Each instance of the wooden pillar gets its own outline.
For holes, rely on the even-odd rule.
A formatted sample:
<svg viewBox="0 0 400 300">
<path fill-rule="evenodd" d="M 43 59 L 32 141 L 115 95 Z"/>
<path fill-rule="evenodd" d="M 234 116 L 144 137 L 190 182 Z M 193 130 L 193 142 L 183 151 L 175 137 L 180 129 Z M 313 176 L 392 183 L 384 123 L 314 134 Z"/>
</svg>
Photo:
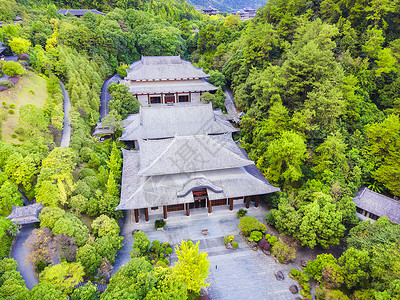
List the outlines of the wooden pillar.
<svg viewBox="0 0 400 300">
<path fill-rule="evenodd" d="M 189 205 L 191 204 L 187 203 L 186 204 L 186 215 L 189 216 L 190 216 L 190 206 Z"/>
<path fill-rule="evenodd" d="M 244 198 L 246 199 L 246 207 L 248 210 L 250 203 L 250 197 L 248 196 Z"/>
<path fill-rule="evenodd" d="M 208 199 L 207 198 L 208 212 L 208 213 L 212 213 L 212 205 L 210 200 Z"/>
<path fill-rule="evenodd" d="M 138 209 L 134 209 L 135 218 L 135 222 L 138 223 L 139 223 L 139 213 Z"/>
<path fill-rule="evenodd" d="M 229 203 L 231 212 L 233 209 L 233 199 L 231 198 L 229 198 Z"/>
<path fill-rule="evenodd" d="M 164 219 L 167 219 L 167 206 L 163 206 L 163 211 Z"/>
<path fill-rule="evenodd" d="M 145 219 L 147 223 L 149 221 L 149 217 L 148 208 L 145 208 Z"/>
<path fill-rule="evenodd" d="M 259 203 L 259 195 L 254 196 L 256 197 L 255 200 L 255 207 L 258 207 Z"/>
</svg>

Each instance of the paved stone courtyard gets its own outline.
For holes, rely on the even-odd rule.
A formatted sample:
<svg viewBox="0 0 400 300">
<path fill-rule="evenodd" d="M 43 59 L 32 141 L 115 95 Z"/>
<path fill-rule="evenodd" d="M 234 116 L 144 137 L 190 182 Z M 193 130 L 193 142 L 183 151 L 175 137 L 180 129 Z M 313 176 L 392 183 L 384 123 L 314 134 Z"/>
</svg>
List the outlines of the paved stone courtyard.
<svg viewBox="0 0 400 300">
<path fill-rule="evenodd" d="M 183 239 L 190 239 L 195 242 L 199 241 L 200 250 L 207 252 L 211 267 L 208 281 L 210 285 L 207 289 L 212 300 L 226 299 L 242 299 L 293 300 L 301 294 L 293 295 L 288 288 L 297 282 L 289 278 L 289 270 L 295 266 L 276 263 L 272 256 L 267 256 L 260 251 L 251 250 L 240 235 L 238 227 L 239 221 L 236 216 L 238 208 L 244 208 L 244 204 L 235 204 L 232 213 L 227 206 L 213 207 L 213 214 L 208 214 L 206 208 L 191 210 L 191 216 L 187 218 L 184 211 L 168 213 L 167 225 L 164 227 L 164 231 L 155 231 L 154 226 L 154 221 L 163 215 L 150 215 L 150 220 L 147 224 L 141 216 L 140 223 L 138 224 L 126 217 L 121 234 L 125 237 L 124 244 L 118 255 L 114 268 L 114 273 L 122 266 L 126 264 L 130 259 L 129 251 L 131 251 L 133 242 L 132 230 L 139 229 L 145 232 L 150 240 L 158 240 L 162 242 L 168 242 L 175 246 Z M 240 247 L 236 250 L 227 250 L 222 241 L 223 236 L 233 233 Z M 263 221 L 267 210 L 261 205 L 258 209 L 251 204 L 248 215 Z M 277 281 L 273 273 L 281 269 L 285 275 L 285 280 Z M 208 228 L 208 236 L 201 235 L 201 230 Z M 177 257 L 171 256 L 171 262 L 175 261 Z"/>
</svg>

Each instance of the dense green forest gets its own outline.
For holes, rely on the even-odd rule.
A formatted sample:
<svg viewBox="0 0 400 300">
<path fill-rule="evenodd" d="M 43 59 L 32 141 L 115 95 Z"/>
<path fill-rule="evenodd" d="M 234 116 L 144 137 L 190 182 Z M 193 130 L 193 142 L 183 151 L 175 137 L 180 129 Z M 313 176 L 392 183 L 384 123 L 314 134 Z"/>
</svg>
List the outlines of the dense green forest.
<svg viewBox="0 0 400 300">
<path fill-rule="evenodd" d="M 389 196 L 400 196 L 400 71 L 398 67 L 400 58 L 400 3 L 387 0 L 326 0 L 320 1 L 272 0 L 258 10 L 257 17 L 244 23 L 236 16 L 213 18 L 202 15 L 184 1 L 96 1 L 92 2 L 64 1 L 44 2 L 0 0 L 0 20 L 8 23 L 21 15 L 22 23 L 0 27 L 0 39 L 6 47 L 5 54 L 28 53 L 30 58 L 25 68 L 47 79 L 48 98 L 43 107 L 26 107 L 19 125 L 27 139 L 21 144 L 0 143 L 0 229 L 2 257 L 6 257 L 16 228 L 3 218 L 10 213 L 11 205 L 23 205 L 19 192 L 46 205 L 42 213 L 40 229 L 30 243 L 35 254 L 30 257 L 42 281 L 31 293 L 26 289 L 12 261 L 5 259 L 0 264 L 0 298 L 26 299 L 54 295 L 58 300 L 71 294 L 73 299 L 81 299 L 79 293 L 95 293 L 88 284 L 84 290 L 74 291 L 73 282 L 89 279 L 108 280 L 116 252 L 122 245 L 117 221 L 122 215 L 114 210 L 119 201 L 122 159 L 120 148 L 125 146 L 116 141 L 98 142 L 89 135 L 99 119 L 99 95 L 103 80 L 143 55 L 181 55 L 212 74 L 211 82 L 217 85 L 230 87 L 234 93 L 236 104 L 245 114 L 241 122 L 240 143 L 270 182 L 280 187 L 282 191 L 265 199 L 272 208 L 265 219 L 283 234 L 290 235 L 306 248 L 327 248 L 345 242 L 345 252 L 337 259 L 328 255 L 320 256 L 304 270 L 320 284 L 316 294 L 322 299 L 400 299 L 400 272 L 399 227 L 382 218 L 374 224 L 357 221 L 352 199 L 361 185 Z M 167 271 L 155 270 L 142 258 L 135 258 L 118 276 L 135 276 L 141 268 L 151 279 L 141 295 L 169 295 L 167 286 L 174 285 L 184 299 L 182 283 Z M 70 148 L 59 148 L 55 142 L 61 114 L 59 107 L 61 90 L 58 79 L 64 82 L 71 98 L 72 106 L 70 117 L 73 131 Z M 113 86 L 110 116 L 105 121 L 117 128 L 125 115 L 137 111 L 137 104 L 124 87 Z M 105 16 L 88 13 L 82 18 L 58 15 L 57 10 L 65 7 L 94 8 L 107 12 Z M 63 264 L 53 266 L 48 242 L 59 244 Z M 116 284 L 115 289 L 102 297 L 127 289 L 126 299 L 135 297 L 133 289 Z M 219 107 L 223 92 L 205 96 Z M 64 282 L 59 274 L 73 279 Z"/>
</svg>

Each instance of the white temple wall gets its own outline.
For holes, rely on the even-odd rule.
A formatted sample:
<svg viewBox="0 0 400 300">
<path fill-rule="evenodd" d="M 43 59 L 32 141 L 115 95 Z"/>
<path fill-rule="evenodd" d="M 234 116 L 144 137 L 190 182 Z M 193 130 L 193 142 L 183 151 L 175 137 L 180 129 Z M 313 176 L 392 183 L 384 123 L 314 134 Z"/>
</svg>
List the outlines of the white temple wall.
<svg viewBox="0 0 400 300">
<path fill-rule="evenodd" d="M 200 94 L 199 92 L 197 93 L 191 93 L 191 102 L 196 104 L 200 103 Z"/>
<path fill-rule="evenodd" d="M 138 95 L 138 100 L 141 105 L 147 107 L 148 105 L 148 95 Z"/>
</svg>

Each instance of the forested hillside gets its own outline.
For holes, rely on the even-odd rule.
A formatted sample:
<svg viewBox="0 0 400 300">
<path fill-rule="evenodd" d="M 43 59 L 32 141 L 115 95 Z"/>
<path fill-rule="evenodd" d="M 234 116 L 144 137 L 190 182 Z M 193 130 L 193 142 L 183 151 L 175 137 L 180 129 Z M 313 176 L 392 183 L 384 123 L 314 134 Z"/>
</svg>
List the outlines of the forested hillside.
<svg viewBox="0 0 400 300">
<path fill-rule="evenodd" d="M 245 113 L 240 125 L 240 143 L 271 183 L 280 187 L 282 192 L 265 198 L 271 208 L 265 219 L 281 233 L 291 236 L 305 248 L 327 248 L 347 241 L 346 252 L 338 259 L 322 255 L 304 271 L 321 283 L 317 292 L 322 299 L 400 299 L 400 275 L 399 227 L 382 218 L 373 225 L 357 220 L 352 199 L 362 185 L 391 197 L 400 195 L 400 29 L 400 3 L 388 0 L 327 0 L 321 1 L 271 0 L 258 11 L 256 18 L 243 22 L 235 16 L 217 19 L 202 15 L 184 1 L 144 1 L 44 2 L 0 0 L 0 21 L 6 23 L 0 29 L 0 40 L 4 43 L 6 56 L 12 52 L 30 55 L 24 69 L 13 64 L 10 71 L 26 77 L 26 70 L 35 72 L 47 80 L 47 98 L 42 107 L 27 106 L 16 130 L 27 136 L 19 145 L 0 142 L 0 218 L 1 256 L 6 258 L 15 229 L 11 222 L 4 219 L 14 205 L 22 205 L 21 192 L 30 200 L 42 203 L 47 207 L 42 211 L 40 229 L 31 242 L 34 255 L 30 258 L 42 282 L 31 292 L 26 289 L 13 263 L 5 259 L 0 265 L 0 298 L 42 299 L 44 295 L 61 294 L 58 299 L 82 292 L 74 289 L 74 284 L 83 280 L 83 276 L 105 281 L 109 279 L 117 250 L 122 246 L 117 220 L 122 214 L 114 210 L 119 201 L 123 144 L 116 140 L 99 143 L 90 136 L 99 118 L 99 95 L 103 81 L 116 72 L 123 73 L 127 65 L 144 55 L 181 55 L 211 74 L 211 83 L 233 89 L 237 107 Z M 137 111 L 139 105 L 123 86 L 111 86 L 110 114 L 103 122 L 119 131 L 122 118 Z M 65 83 L 72 102 L 71 113 L 72 135 L 70 148 L 59 148 L 56 139 L 61 123 L 61 90 L 59 79 Z M 166 287 L 177 279 L 167 272 L 153 272 L 150 265 L 138 258 L 126 272 L 142 267 L 148 271 L 148 276 L 159 276 L 140 290 L 141 296 L 150 291 L 172 297 Z M 105 12 L 105 16 L 88 13 L 81 18 L 58 15 L 57 9 L 66 8 L 95 8 Z M 222 106 L 224 95 L 221 89 L 214 95 L 204 95 L 216 107 Z M 49 245 L 57 245 L 63 264 L 53 265 Z M 118 295 L 120 286 L 116 282 L 111 297 Z M 17 15 L 22 17 L 20 24 L 11 24 Z M 10 72 L 1 62 L 2 72 Z"/>
<path fill-rule="evenodd" d="M 400 196 L 400 114 L 399 85 L 400 34 L 399 27 L 400 5 L 395 1 L 294 1 L 270 0 L 258 13 L 256 18 L 244 24 L 234 17 L 213 21 L 200 29 L 197 49 L 192 54 L 192 60 L 205 68 L 217 70 L 223 74 L 234 92 L 236 103 L 246 114 L 241 123 L 241 144 L 271 182 L 280 186 L 283 192 L 268 199 L 273 209 L 266 215 L 267 222 L 275 226 L 280 232 L 293 236 L 304 246 L 312 248 L 319 246 L 326 248 L 341 242 L 352 227 L 358 224 L 352 199 L 360 186 L 366 186 L 375 191 L 391 196 Z M 315 277 L 322 285 L 318 295 L 324 299 L 349 299 L 337 287 L 346 287 L 351 291 L 358 290 L 354 299 L 398 299 L 397 281 L 392 282 L 399 274 L 397 268 L 377 269 L 383 260 L 399 261 L 397 226 L 392 226 L 382 221 L 371 234 L 380 241 L 371 249 L 366 244 L 349 242 L 349 248 L 334 266 L 319 262 L 319 270 L 327 277 Z M 362 223 L 350 231 L 350 236 L 360 238 L 370 230 L 367 224 Z M 358 272 L 364 270 L 364 277 Z M 387 247 L 394 251 L 386 252 Z"/>
</svg>

